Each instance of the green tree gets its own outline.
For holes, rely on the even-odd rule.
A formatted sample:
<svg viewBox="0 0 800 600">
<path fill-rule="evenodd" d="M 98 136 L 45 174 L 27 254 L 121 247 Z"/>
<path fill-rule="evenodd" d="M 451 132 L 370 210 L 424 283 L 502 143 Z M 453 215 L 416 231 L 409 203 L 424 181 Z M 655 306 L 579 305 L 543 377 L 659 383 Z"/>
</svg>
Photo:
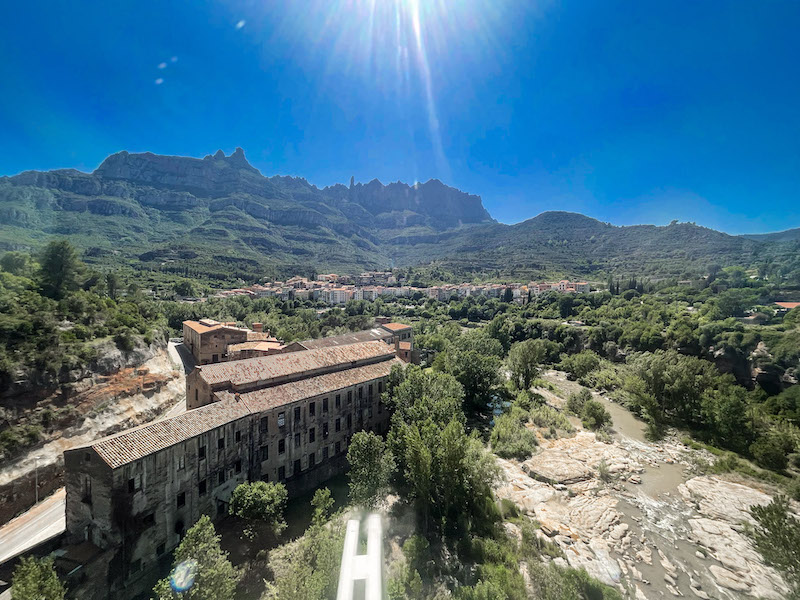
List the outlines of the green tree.
<svg viewBox="0 0 800 600">
<path fill-rule="evenodd" d="M 378 504 L 387 491 L 389 482 L 395 467 L 394 457 L 391 452 L 386 449 L 384 441 L 374 433 L 361 431 L 354 434 L 349 445 L 347 457 L 350 466 L 349 475 L 349 490 L 351 501 L 357 505 L 372 508 Z"/>
<path fill-rule="evenodd" d="M 105 280 L 108 296 L 112 299 L 117 299 L 120 283 L 118 275 L 112 272 L 106 275 Z"/>
<path fill-rule="evenodd" d="M 312 525 L 322 526 L 330 517 L 335 502 L 328 487 L 324 487 L 316 490 L 311 502 L 313 511 L 312 518 Z"/>
<path fill-rule="evenodd" d="M 588 429 L 595 431 L 603 428 L 607 425 L 611 423 L 611 415 L 599 401 L 589 398 L 584 404 L 580 415 L 583 425 Z"/>
<path fill-rule="evenodd" d="M 194 297 L 198 295 L 197 288 L 195 282 L 189 279 L 181 279 L 180 281 L 176 282 L 173 286 L 175 293 L 181 296 L 186 297 Z"/>
<path fill-rule="evenodd" d="M 499 352 L 493 351 L 491 344 L 474 343 L 469 340 L 458 339 L 445 353 L 444 364 L 445 371 L 454 376 L 463 387 L 465 400 L 474 407 L 483 408 L 489 403 L 499 379 L 500 359 L 498 355 L 503 352 L 500 343 L 492 339 Z"/>
<path fill-rule="evenodd" d="M 747 289 L 736 288 L 728 290 L 722 293 L 717 297 L 716 302 L 717 308 L 722 318 L 742 316 L 747 308 L 753 305 L 756 299 L 755 295 Z"/>
<path fill-rule="evenodd" d="M 582 415 L 586 402 L 592 399 L 592 395 L 588 388 L 581 388 L 579 392 L 570 394 L 568 398 L 566 406 L 567 410 L 578 416 Z"/>
<path fill-rule="evenodd" d="M 750 416 L 748 391 L 737 385 L 730 383 L 717 389 L 708 389 L 702 398 L 703 412 L 708 425 L 712 430 L 712 435 L 717 442 L 737 452 L 746 453 L 754 438 L 753 423 Z"/>
<path fill-rule="evenodd" d="M 559 315 L 563 318 L 567 318 L 572 315 L 573 302 L 573 298 L 569 295 L 561 295 L 558 302 L 559 310 Z"/>
<path fill-rule="evenodd" d="M 539 370 L 539 364 L 545 360 L 545 349 L 539 340 L 529 339 L 512 345 L 506 360 L 512 379 L 517 388 L 525 390 L 529 389 L 534 379 L 538 376 Z"/>
<path fill-rule="evenodd" d="M 43 252 L 40 261 L 39 281 L 44 295 L 56 299 L 61 299 L 69 292 L 78 288 L 78 278 L 84 268 L 73 246 L 66 240 L 50 241 Z"/>
<path fill-rule="evenodd" d="M 800 521 L 790 513 L 788 498 L 784 496 L 777 496 L 767 505 L 763 506 L 755 505 L 750 508 L 750 513 L 756 524 L 745 529 L 757 550 L 761 553 L 767 563 L 783 574 L 786 581 L 792 584 L 794 593 L 793 598 L 800 598 Z"/>
<path fill-rule="evenodd" d="M 499 475 L 497 466 L 475 434 L 468 436 L 464 429 L 464 415 L 460 407 L 463 394 L 461 386 L 449 375 L 431 371 L 425 372 L 412 365 L 404 371 L 396 371 L 390 379 L 388 402 L 394 409 L 389 437 L 389 443 L 398 465 L 398 483 L 400 492 L 413 502 L 424 534 L 434 529 L 456 531 L 489 525 L 493 517 L 492 485 Z"/>
<path fill-rule="evenodd" d="M 12 577 L 12 583 L 11 592 L 14 600 L 64 600 L 66 591 L 55 570 L 53 558 L 38 559 L 31 556 L 21 558 L 19 564 L 15 567 Z"/>
<path fill-rule="evenodd" d="M 772 430 L 758 439 L 750 446 L 750 450 L 756 462 L 761 466 L 765 468 L 780 471 L 784 470 L 787 466 L 788 462 L 788 453 L 792 451 L 793 447 L 791 440 L 783 436 Z"/>
<path fill-rule="evenodd" d="M 228 559 L 228 554 L 222 550 L 219 543 L 221 538 L 216 533 L 213 523 L 207 515 L 203 515 L 189 530 L 174 553 L 172 575 L 182 570 L 187 570 L 193 574 L 193 581 L 187 591 L 179 591 L 173 588 L 170 577 L 160 580 L 154 588 L 155 597 L 159 600 L 233 600 L 238 582 L 241 576 L 239 570 L 234 567 Z"/>
<path fill-rule="evenodd" d="M 599 367 L 600 363 L 599 356 L 594 352 L 589 350 L 585 350 L 573 355 L 567 356 L 562 360 L 561 367 L 570 374 L 572 378 L 577 379 L 584 377 Z"/>
<path fill-rule="evenodd" d="M 242 483 L 235 488 L 231 497 L 229 513 L 248 521 L 248 528 L 251 535 L 257 522 L 262 522 L 268 525 L 275 535 L 279 535 L 286 527 L 286 523 L 284 519 L 284 513 L 288 496 L 286 488 L 282 483 L 258 481 L 250 483 Z"/>
<path fill-rule="evenodd" d="M 33 263 L 29 254 L 15 251 L 11 251 L 3 254 L 0 260 L 0 268 L 7 272 L 17 276 L 21 276 L 30 278 L 33 271 Z"/>
<path fill-rule="evenodd" d="M 283 546 L 273 562 L 271 553 L 271 563 L 274 567 L 277 592 L 277 598 L 296 600 L 319 600 L 335 597 L 342 553 L 344 533 L 344 520 L 334 517 L 328 521 L 333 502 L 326 487 L 316 492 L 312 501 L 313 515 L 311 524 L 305 533 L 297 542 Z"/>
</svg>

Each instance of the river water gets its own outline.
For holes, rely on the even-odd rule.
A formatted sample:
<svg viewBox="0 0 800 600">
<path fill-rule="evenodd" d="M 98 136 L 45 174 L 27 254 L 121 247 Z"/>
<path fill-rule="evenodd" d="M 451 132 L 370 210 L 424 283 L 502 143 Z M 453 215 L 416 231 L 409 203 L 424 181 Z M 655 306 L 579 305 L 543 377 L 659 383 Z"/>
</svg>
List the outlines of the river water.
<svg viewBox="0 0 800 600">
<path fill-rule="evenodd" d="M 727 589 L 716 587 L 707 568 L 716 561 L 697 556 L 697 546 L 688 540 L 688 519 L 696 515 L 683 500 L 677 488 L 691 476 L 687 469 L 688 465 L 677 462 L 660 450 L 660 445 L 646 440 L 646 424 L 627 409 L 602 394 L 592 392 L 594 398 L 601 402 L 611 415 L 613 423 L 612 432 L 615 442 L 632 454 L 643 459 L 644 472 L 640 474 L 641 482 L 637 484 L 626 481 L 616 485 L 618 502 L 617 509 L 635 537 L 646 540 L 652 551 L 652 564 L 635 562 L 641 578 L 647 581 L 637 583 L 648 599 L 674 597 L 666 588 L 671 578 L 674 582 L 674 588 L 686 597 L 697 597 L 690 585 L 691 581 L 702 583 L 703 590 L 713 599 L 735 599 L 747 597 Z M 563 372 L 549 370 L 543 377 L 557 387 L 557 394 L 544 393 L 549 401 L 555 404 L 580 390 L 582 386 L 567 379 Z M 666 569 L 660 558 L 658 548 L 666 555 Z M 673 566 L 678 575 L 673 578 L 669 574 Z"/>
</svg>

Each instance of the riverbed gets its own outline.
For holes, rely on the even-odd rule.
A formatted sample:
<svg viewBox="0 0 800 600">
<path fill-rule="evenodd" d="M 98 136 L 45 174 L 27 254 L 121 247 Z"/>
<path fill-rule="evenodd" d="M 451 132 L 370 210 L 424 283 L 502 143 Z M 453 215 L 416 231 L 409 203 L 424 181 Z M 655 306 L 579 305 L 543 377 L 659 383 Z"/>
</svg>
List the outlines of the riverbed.
<svg viewBox="0 0 800 600">
<path fill-rule="evenodd" d="M 698 471 L 695 460 L 713 461 L 711 454 L 685 447 L 675 435 L 654 443 L 645 438 L 646 425 L 624 407 L 593 391 L 593 396 L 607 408 L 613 419 L 611 443 L 601 443 L 574 418 L 577 434 L 554 440 L 540 436 L 540 450 L 525 462 L 500 461 L 509 481 L 497 491 L 498 495 L 511 499 L 542 524 L 542 533 L 560 545 L 569 565 L 585 568 L 590 574 L 621 589 L 629 597 L 637 600 L 685 596 L 706 599 L 783 598 L 786 585 L 778 574 L 766 566 L 741 532 L 741 523 L 749 518 L 749 505 L 769 503 L 769 491 L 704 475 Z M 552 406 L 562 409 L 568 396 L 582 386 L 567 379 L 563 372 L 548 371 L 543 376 L 554 388 L 538 390 Z M 602 459 L 611 473 L 610 481 L 601 481 L 597 472 Z"/>
</svg>

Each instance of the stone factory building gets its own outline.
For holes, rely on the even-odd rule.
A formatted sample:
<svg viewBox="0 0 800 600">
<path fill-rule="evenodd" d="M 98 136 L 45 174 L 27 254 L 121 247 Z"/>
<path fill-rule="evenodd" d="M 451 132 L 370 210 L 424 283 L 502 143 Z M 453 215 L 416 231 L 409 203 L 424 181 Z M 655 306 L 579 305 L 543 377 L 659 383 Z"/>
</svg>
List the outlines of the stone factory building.
<svg viewBox="0 0 800 600">
<path fill-rule="evenodd" d="M 134 590 L 149 568 L 169 562 L 169 552 L 178 545 L 182 535 L 203 513 L 216 517 L 226 513 L 232 490 L 240 483 L 259 480 L 284 482 L 291 497 L 311 489 L 344 470 L 349 440 L 356 430 L 387 432 L 390 417 L 380 398 L 393 365 L 402 364 L 391 347 L 380 341 L 370 342 L 201 366 L 194 373 L 198 408 L 65 451 L 66 518 L 67 534 L 71 542 L 87 541 L 111 553 L 108 588 Z"/>
</svg>

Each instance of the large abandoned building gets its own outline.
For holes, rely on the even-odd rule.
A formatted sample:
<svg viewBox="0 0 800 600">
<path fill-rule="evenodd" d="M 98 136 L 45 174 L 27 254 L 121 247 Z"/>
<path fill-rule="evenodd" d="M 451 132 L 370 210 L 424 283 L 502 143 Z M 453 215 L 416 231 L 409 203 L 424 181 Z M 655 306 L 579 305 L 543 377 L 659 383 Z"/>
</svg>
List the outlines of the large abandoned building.
<svg viewBox="0 0 800 600">
<path fill-rule="evenodd" d="M 308 490 L 344 470 L 349 439 L 359 429 L 386 433 L 390 417 L 380 398 L 393 365 L 402 364 L 392 347 L 378 340 L 201 366 L 187 380 L 187 407 L 190 396 L 194 399 L 188 412 L 116 434 L 65 452 L 66 512 L 67 533 L 72 542 L 89 541 L 100 549 L 115 552 L 109 577 L 112 586 L 134 589 L 150 567 L 162 563 L 187 529 L 204 513 L 214 517 L 226 513 L 232 490 L 243 481 L 284 481 L 291 497 Z"/>
</svg>

